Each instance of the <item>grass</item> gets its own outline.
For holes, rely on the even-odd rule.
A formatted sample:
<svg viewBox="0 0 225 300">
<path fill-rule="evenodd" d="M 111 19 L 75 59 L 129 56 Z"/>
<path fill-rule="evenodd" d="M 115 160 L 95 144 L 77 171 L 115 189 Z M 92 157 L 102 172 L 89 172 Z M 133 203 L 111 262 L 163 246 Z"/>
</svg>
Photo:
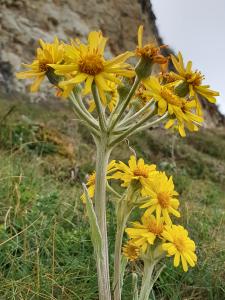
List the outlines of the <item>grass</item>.
<svg viewBox="0 0 225 300">
<path fill-rule="evenodd" d="M 48 107 L 40 105 L 0 100 L 0 107 L 0 209 L 0 299 L 30 299 L 71 299 L 94 300 L 98 299 L 96 273 L 87 217 L 80 199 L 80 182 L 85 180 L 85 175 L 94 168 L 95 151 L 92 139 L 87 134 L 86 130 L 74 120 L 74 116 L 67 105 L 60 105 Z M 224 236 L 225 216 L 225 140 L 224 130 L 204 130 L 185 139 L 172 137 L 168 132 L 160 129 L 143 133 L 118 147 L 113 154 L 116 159 L 127 159 L 133 149 L 147 160 L 158 164 L 159 168 L 174 176 L 176 187 L 180 195 L 182 214 L 182 222 L 188 229 L 192 238 L 197 242 L 198 262 L 197 267 L 184 274 L 180 268 L 175 269 L 169 259 L 166 262 L 166 267 L 156 284 L 151 299 L 172 300 L 190 299 L 201 300 L 205 299 L 218 300 L 225 298 L 225 240 Z M 131 272 L 142 273 L 141 265 L 130 264 L 126 269 L 124 300 L 132 299 Z M 108 213 L 109 235 L 111 259 L 114 240 L 113 206 L 109 203 Z M 1 122 L 12 106 L 16 106 L 14 110 Z"/>
</svg>

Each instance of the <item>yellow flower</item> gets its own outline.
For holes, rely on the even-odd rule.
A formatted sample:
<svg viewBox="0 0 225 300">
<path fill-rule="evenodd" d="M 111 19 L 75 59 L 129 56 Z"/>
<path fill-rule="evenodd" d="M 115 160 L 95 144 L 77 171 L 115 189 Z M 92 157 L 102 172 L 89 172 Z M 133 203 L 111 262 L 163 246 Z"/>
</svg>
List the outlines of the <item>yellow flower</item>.
<svg viewBox="0 0 225 300">
<path fill-rule="evenodd" d="M 92 198 L 94 197 L 95 187 L 96 173 L 95 171 L 88 177 L 86 185 L 87 187 L 89 197 Z M 84 192 L 81 196 L 81 201 L 82 199 L 83 203 L 86 203 L 86 197 Z"/>
<path fill-rule="evenodd" d="M 157 236 L 160 236 L 163 231 L 164 227 L 163 223 L 164 221 L 162 217 L 158 220 L 156 220 L 155 216 L 151 215 L 149 216 L 143 215 L 141 219 L 141 222 L 134 222 L 132 223 L 133 227 L 131 228 L 126 228 L 125 231 L 132 240 L 133 243 L 139 247 L 140 247 L 143 252 L 146 252 L 148 245 L 153 245 L 155 240 Z"/>
<path fill-rule="evenodd" d="M 191 101 L 183 99 L 182 100 L 182 104 L 181 111 L 176 111 L 175 116 L 177 118 L 172 118 L 166 123 L 165 128 L 167 129 L 177 124 L 177 128 L 181 136 L 184 137 L 186 136 L 185 127 L 187 127 L 189 131 L 194 132 L 194 131 L 198 131 L 198 126 L 196 125 L 201 125 L 202 121 L 203 123 L 203 118 L 200 116 L 193 113 L 193 109 L 197 108 L 196 107 L 196 101 L 192 100 Z"/>
<path fill-rule="evenodd" d="M 167 252 L 169 257 L 170 256 L 174 256 L 174 266 L 176 267 L 180 264 L 180 260 L 181 260 L 182 266 L 184 271 L 187 272 L 189 264 L 192 267 L 194 267 L 197 261 L 197 257 L 195 253 L 195 242 L 188 237 L 188 232 L 181 226 L 173 225 L 170 227 L 171 226 L 166 226 L 164 231 L 163 231 L 162 235 L 166 242 L 162 244 L 162 246 L 163 250 Z"/>
<path fill-rule="evenodd" d="M 111 89 L 111 91 L 107 92 L 106 96 L 107 100 L 107 106 L 110 112 L 112 112 L 117 104 L 119 95 L 118 93 L 117 86 L 114 82 L 109 82 L 108 84 Z M 93 112 L 95 109 L 96 107 L 95 102 L 93 99 L 89 101 L 89 112 Z"/>
<path fill-rule="evenodd" d="M 184 128 L 185 126 L 191 131 L 198 131 L 197 125 L 200 125 L 201 122 L 203 122 L 203 118 L 195 114 L 194 113 L 196 109 L 196 102 L 194 101 L 187 100 L 176 95 L 173 90 L 166 85 L 161 85 L 158 78 L 154 77 L 151 77 L 143 81 L 146 89 L 143 93 L 143 95 L 151 99 L 153 98 L 158 104 L 158 114 L 163 115 L 167 110 L 171 119 L 166 123 L 166 128 L 170 128 L 174 124 L 177 118 L 179 131 L 182 137 L 186 136 Z"/>
<path fill-rule="evenodd" d="M 65 60 L 63 64 L 51 64 L 50 66 L 54 68 L 56 74 L 61 75 L 70 76 L 70 79 L 60 82 L 60 87 L 71 90 L 76 84 L 85 83 L 83 93 L 85 95 L 91 92 L 92 83 L 95 82 L 98 88 L 101 99 L 106 106 L 107 101 L 104 93 L 112 90 L 109 85 L 109 81 L 117 83 L 117 84 L 121 82 L 117 76 L 133 77 L 135 74 L 131 67 L 125 61 L 134 54 L 130 52 L 126 52 L 108 61 L 104 57 L 104 52 L 107 40 L 106 38 L 102 36 L 102 33 L 93 31 L 89 33 L 87 44 L 83 44 L 77 39 L 65 47 Z"/>
<path fill-rule="evenodd" d="M 151 197 L 148 201 L 140 207 L 143 208 L 149 207 L 145 212 L 145 216 L 149 216 L 156 210 L 156 217 L 159 221 L 162 215 L 166 224 L 171 224 L 170 214 L 176 215 L 175 216 L 180 218 L 180 214 L 177 210 L 179 206 L 179 202 L 176 198 L 179 194 L 174 190 L 174 186 L 172 176 L 169 179 L 164 172 L 159 172 L 153 179 L 145 190 L 144 195 Z"/>
<path fill-rule="evenodd" d="M 166 111 L 168 111 L 170 115 L 171 115 L 181 110 L 182 104 L 182 99 L 173 93 L 173 91 L 165 86 L 161 85 L 158 78 L 152 76 L 147 79 L 143 81 L 143 83 L 146 89 L 147 90 L 143 91 L 143 95 L 147 97 L 152 98 L 158 103 L 158 113 L 159 115 L 163 115 Z"/>
<path fill-rule="evenodd" d="M 89 197 L 92 198 L 94 197 L 95 189 L 96 172 L 94 171 L 88 178 L 86 185 L 87 187 Z M 107 170 L 107 174 L 112 174 L 110 173 L 117 171 L 116 164 L 115 160 L 112 160 L 108 165 Z M 82 199 L 83 203 L 86 203 L 86 199 L 85 194 L 84 192 L 81 196 L 81 201 Z M 107 176 L 106 178 L 108 179 L 112 177 Z"/>
<path fill-rule="evenodd" d="M 173 76 L 177 81 L 181 81 L 185 82 L 188 86 L 188 91 L 190 95 L 190 97 L 194 97 L 197 102 L 198 113 L 202 115 L 200 104 L 198 100 L 198 95 L 201 96 L 209 101 L 210 102 L 215 104 L 216 100 L 215 96 L 219 96 L 219 92 L 218 92 L 211 90 L 209 85 L 202 85 L 202 81 L 204 80 L 204 76 L 198 71 L 193 71 L 192 68 L 192 62 L 190 61 L 189 60 L 185 68 L 183 58 L 180 52 L 179 53 L 177 58 L 171 54 L 171 58 L 174 66 L 178 74 L 171 72 Z"/>
<path fill-rule="evenodd" d="M 165 47 L 167 46 L 163 45 L 159 47 L 157 46 L 153 43 L 149 43 L 145 45 L 143 45 L 143 26 L 141 25 L 138 30 L 138 46 L 136 49 L 136 56 L 141 57 L 145 58 L 144 59 L 152 61 L 154 63 L 162 64 L 166 64 L 168 60 L 167 58 L 163 56 L 160 52 L 160 49 Z"/>
<path fill-rule="evenodd" d="M 30 87 L 31 92 L 35 92 L 39 89 L 40 85 L 44 78 L 47 72 L 51 70 L 51 67 L 49 67 L 49 64 L 55 64 L 59 63 L 63 60 L 64 56 L 64 45 L 59 43 L 59 39 L 55 38 L 53 43 L 45 43 L 44 41 L 40 39 L 39 41 L 41 48 L 37 49 L 36 57 L 31 64 L 23 64 L 23 66 L 31 70 L 20 72 L 16 74 L 17 78 L 22 79 L 31 78 L 35 78 L 35 80 L 31 86 Z"/>
<path fill-rule="evenodd" d="M 125 245 L 124 245 L 122 249 L 123 251 L 123 255 L 128 258 L 128 260 L 132 261 L 136 260 L 139 256 L 140 252 L 140 248 L 131 241 L 133 240 L 128 241 Z"/>
<path fill-rule="evenodd" d="M 120 186 L 127 187 L 133 182 L 137 182 L 140 184 L 141 192 L 142 193 L 144 192 L 146 185 L 147 187 L 150 179 L 157 173 L 156 169 L 156 165 L 153 165 L 145 164 L 143 159 L 142 158 L 137 161 L 135 157 L 135 156 L 132 155 L 129 160 L 127 165 L 121 161 L 118 163 L 116 165 L 118 171 L 114 174 L 110 178 L 122 180 L 123 182 Z"/>
</svg>

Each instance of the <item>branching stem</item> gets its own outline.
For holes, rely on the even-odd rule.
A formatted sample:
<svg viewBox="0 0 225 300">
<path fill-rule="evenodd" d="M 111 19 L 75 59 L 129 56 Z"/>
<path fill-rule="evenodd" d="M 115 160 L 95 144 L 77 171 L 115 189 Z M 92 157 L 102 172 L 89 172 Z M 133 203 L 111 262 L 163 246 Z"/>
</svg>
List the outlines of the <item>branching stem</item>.
<svg viewBox="0 0 225 300">
<path fill-rule="evenodd" d="M 104 132 L 106 132 L 107 128 L 107 126 L 105 114 L 100 98 L 97 87 L 95 83 L 93 83 L 92 86 L 92 92 L 95 103 L 99 118 L 99 122 L 101 130 Z"/>
</svg>

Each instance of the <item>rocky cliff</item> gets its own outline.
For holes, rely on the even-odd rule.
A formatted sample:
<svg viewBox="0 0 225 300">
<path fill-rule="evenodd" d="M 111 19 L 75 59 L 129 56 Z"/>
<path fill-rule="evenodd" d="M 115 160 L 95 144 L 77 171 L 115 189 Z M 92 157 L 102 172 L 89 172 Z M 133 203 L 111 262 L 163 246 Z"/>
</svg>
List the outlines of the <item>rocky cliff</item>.
<svg viewBox="0 0 225 300">
<path fill-rule="evenodd" d="M 0 43 L 0 70 L 2 77 L 2 81 L 6 81 L 6 88 L 9 89 L 11 85 L 13 71 L 18 70 L 20 66 L 21 62 L 26 62 L 31 60 L 39 38 L 43 39 L 50 42 L 56 34 L 62 40 L 67 41 L 71 38 L 76 37 L 85 37 L 89 31 L 95 29 L 100 29 L 105 35 L 109 37 L 108 52 L 116 54 L 122 51 L 135 48 L 137 32 L 137 28 L 141 23 L 145 25 L 147 36 L 153 36 L 153 29 L 149 20 L 148 13 L 143 13 L 143 7 L 139 1 L 133 1 L 132 6 L 130 0 L 96 0 L 91 0 L 87 1 L 79 0 L 38 0 L 34 1 L 30 0 L 0 0 L 0 34 L 1 38 Z M 20 83 L 16 82 L 16 89 L 24 90 L 24 82 Z"/>
<path fill-rule="evenodd" d="M 16 91 L 23 94 L 27 88 L 27 84 L 21 81 L 15 80 L 14 74 L 20 67 L 21 62 L 30 62 L 34 54 L 38 39 L 41 38 L 47 41 L 52 41 L 55 35 L 65 41 L 76 36 L 82 38 L 91 30 L 96 29 L 100 29 L 105 35 L 109 37 L 108 50 L 108 55 L 113 54 L 117 54 L 124 50 L 134 49 L 136 44 L 137 36 L 137 29 L 140 24 L 145 25 L 145 34 L 150 39 L 155 39 L 162 44 L 155 22 L 155 17 L 149 0 L 108 0 L 90 0 L 86 1 L 82 0 L 0 0 L 0 92 L 11 95 Z M 206 107 L 213 124 L 217 123 L 221 118 L 219 112 L 212 107 Z M 46 99 L 46 94 L 39 93 L 38 95 L 33 95 L 32 100 Z"/>
</svg>

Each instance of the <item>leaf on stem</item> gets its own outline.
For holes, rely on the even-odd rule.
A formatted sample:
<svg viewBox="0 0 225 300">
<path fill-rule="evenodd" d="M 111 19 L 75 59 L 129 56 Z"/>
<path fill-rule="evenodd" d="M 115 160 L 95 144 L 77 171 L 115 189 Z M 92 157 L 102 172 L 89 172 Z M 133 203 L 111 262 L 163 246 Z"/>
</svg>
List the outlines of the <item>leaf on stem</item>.
<svg viewBox="0 0 225 300">
<path fill-rule="evenodd" d="M 86 199 L 86 203 L 87 213 L 91 230 L 91 239 L 97 256 L 101 258 L 102 258 L 102 238 L 99 226 L 97 220 L 97 219 L 92 202 L 88 194 L 88 191 L 85 184 L 83 183 L 82 185 L 83 187 Z"/>
</svg>

